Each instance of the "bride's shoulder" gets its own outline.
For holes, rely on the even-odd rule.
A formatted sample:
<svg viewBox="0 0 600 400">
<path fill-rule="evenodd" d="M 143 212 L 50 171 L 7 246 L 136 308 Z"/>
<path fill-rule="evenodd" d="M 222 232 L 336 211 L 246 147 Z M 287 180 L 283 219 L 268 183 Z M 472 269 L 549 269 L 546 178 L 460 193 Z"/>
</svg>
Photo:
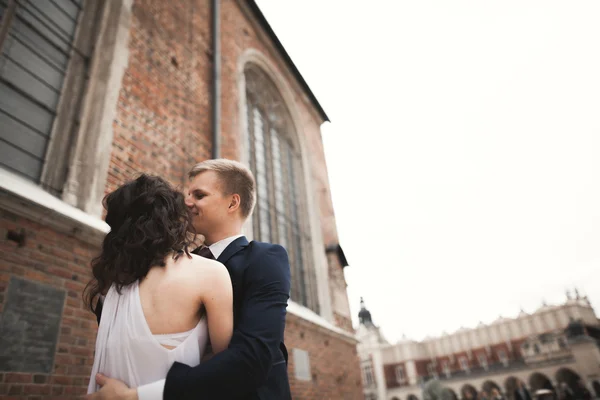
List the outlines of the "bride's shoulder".
<svg viewBox="0 0 600 400">
<path fill-rule="evenodd" d="M 211 279 L 221 280 L 225 276 L 229 279 L 229 274 L 224 264 L 218 261 L 209 259 L 193 254 L 191 254 L 187 268 L 187 272 L 199 279 L 201 279 L 205 281 Z"/>
<path fill-rule="evenodd" d="M 216 267 L 221 266 L 225 268 L 223 264 L 219 261 L 207 258 L 191 253 L 190 254 L 190 258 L 187 258 L 190 260 L 190 264 L 198 268 L 212 268 Z"/>
</svg>

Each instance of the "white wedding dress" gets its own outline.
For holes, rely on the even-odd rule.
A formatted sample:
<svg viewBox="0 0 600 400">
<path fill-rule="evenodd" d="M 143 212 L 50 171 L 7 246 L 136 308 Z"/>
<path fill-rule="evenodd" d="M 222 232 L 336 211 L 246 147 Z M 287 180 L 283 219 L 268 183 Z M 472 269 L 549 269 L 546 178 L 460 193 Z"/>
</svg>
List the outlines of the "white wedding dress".
<svg viewBox="0 0 600 400">
<path fill-rule="evenodd" d="M 145 319 L 140 299 L 138 281 L 122 289 L 120 296 L 113 285 L 109 290 L 104 300 L 101 318 L 96 341 L 94 362 L 87 393 L 92 393 L 100 389 L 95 382 L 96 372 L 122 381 L 130 387 L 135 387 L 165 379 L 172 364 L 176 361 L 192 366 L 198 365 L 207 344 L 208 334 L 206 318 L 202 318 L 194 329 L 181 333 L 162 335 L 153 335 Z M 176 346 L 170 350 L 162 345 Z"/>
</svg>

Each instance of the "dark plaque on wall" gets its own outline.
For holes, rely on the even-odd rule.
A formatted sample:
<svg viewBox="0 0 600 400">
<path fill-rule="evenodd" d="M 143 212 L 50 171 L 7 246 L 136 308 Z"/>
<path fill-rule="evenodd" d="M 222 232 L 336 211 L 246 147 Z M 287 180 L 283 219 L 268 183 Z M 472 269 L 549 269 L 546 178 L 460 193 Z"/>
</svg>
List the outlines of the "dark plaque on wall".
<svg viewBox="0 0 600 400">
<path fill-rule="evenodd" d="M 0 371 L 52 373 L 53 361 L 60 328 L 61 319 L 65 297 L 65 292 L 47 285 L 13 277 L 11 277 L 2 314 L 0 314 Z"/>
</svg>

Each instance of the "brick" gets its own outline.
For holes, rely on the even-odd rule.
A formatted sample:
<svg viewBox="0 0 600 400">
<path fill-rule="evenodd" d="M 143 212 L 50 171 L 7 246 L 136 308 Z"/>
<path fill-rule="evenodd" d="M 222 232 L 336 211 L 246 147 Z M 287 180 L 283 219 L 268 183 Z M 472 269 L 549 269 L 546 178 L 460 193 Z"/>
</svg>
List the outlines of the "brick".
<svg viewBox="0 0 600 400">
<path fill-rule="evenodd" d="M 76 387 L 78 386 L 68 386 L 64 388 L 64 394 L 67 395 L 82 395 L 86 393 L 86 388 L 82 386 Z"/>
<path fill-rule="evenodd" d="M 55 376 L 57 375 L 53 376 L 52 377 L 50 381 L 50 382 L 54 384 L 66 386 L 72 384 L 73 378 L 66 376 Z"/>
<path fill-rule="evenodd" d="M 46 385 L 27 385 L 23 387 L 23 393 L 26 395 L 49 395 L 50 393 L 50 386 Z"/>
<path fill-rule="evenodd" d="M 6 395 L 13 396 L 21 395 L 23 392 L 23 386 L 21 385 L 12 385 L 4 384 L 1 386 L 3 386 L 0 390 L 0 394 Z"/>
<path fill-rule="evenodd" d="M 5 373 L 4 383 L 31 383 L 32 381 L 32 376 L 31 374 L 21 373 Z"/>
<path fill-rule="evenodd" d="M 55 385 L 51 387 L 51 392 L 52 396 L 59 396 L 63 394 L 64 392 L 64 388 L 63 386 L 59 386 Z"/>
</svg>

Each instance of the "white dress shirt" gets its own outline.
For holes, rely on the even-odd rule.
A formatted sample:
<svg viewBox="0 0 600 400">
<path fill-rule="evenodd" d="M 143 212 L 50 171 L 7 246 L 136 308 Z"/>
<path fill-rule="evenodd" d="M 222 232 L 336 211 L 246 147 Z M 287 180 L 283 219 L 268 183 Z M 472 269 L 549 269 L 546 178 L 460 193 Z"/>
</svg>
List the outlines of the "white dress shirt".
<svg viewBox="0 0 600 400">
<path fill-rule="evenodd" d="M 138 396 L 138 400 L 162 400 L 163 396 L 166 379 L 164 379 L 145 385 L 141 386 L 137 388 Z M 231 243 L 243 235 L 240 234 L 223 239 L 209 246 L 209 249 L 216 260 Z"/>
<path fill-rule="evenodd" d="M 241 237 L 245 235 L 237 235 L 226 238 L 215 243 L 209 246 L 209 248 L 215 259 L 218 259 L 223 252 L 232 242 Z"/>
</svg>

